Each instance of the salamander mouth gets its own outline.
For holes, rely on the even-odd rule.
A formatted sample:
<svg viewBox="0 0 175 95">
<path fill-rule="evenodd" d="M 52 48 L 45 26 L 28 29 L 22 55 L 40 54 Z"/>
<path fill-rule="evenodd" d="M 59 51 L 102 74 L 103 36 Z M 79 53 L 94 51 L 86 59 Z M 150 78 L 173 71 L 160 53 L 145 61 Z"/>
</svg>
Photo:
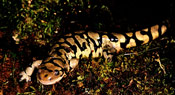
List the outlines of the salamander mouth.
<svg viewBox="0 0 175 95">
<path fill-rule="evenodd" d="M 50 80 L 42 80 L 41 77 L 40 79 L 38 74 L 37 77 L 37 78 L 41 84 L 46 85 L 52 85 L 60 81 L 65 75 L 65 72 L 63 75 L 58 78 Z"/>
</svg>

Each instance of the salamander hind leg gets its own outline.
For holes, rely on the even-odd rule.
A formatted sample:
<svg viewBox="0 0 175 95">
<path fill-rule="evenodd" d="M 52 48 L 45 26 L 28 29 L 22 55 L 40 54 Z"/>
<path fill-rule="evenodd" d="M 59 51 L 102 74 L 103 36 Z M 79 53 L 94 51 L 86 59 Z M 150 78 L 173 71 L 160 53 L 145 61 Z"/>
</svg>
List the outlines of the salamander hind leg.
<svg viewBox="0 0 175 95">
<path fill-rule="evenodd" d="M 105 59 L 109 62 L 111 62 L 113 58 L 113 54 L 114 56 L 117 50 L 115 48 L 111 47 L 107 46 L 109 47 L 103 49 L 103 55 Z"/>
<path fill-rule="evenodd" d="M 107 62 L 111 62 L 113 58 L 113 55 L 116 53 L 110 53 L 107 51 L 103 51 L 103 55 L 106 61 L 107 59 Z"/>
</svg>

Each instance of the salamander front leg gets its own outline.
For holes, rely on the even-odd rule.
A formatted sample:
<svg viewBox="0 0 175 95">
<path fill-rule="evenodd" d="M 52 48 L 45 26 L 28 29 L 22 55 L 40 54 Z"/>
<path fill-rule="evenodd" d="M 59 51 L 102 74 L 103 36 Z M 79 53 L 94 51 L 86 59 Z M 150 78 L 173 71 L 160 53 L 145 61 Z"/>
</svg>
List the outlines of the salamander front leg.
<svg viewBox="0 0 175 95">
<path fill-rule="evenodd" d="M 26 70 L 21 72 L 20 75 L 22 76 L 20 80 L 19 81 L 27 80 L 26 81 L 26 82 L 31 81 L 31 75 L 32 75 L 35 68 L 39 68 L 38 67 L 42 62 L 42 60 L 37 60 L 33 62 L 31 66 L 32 67 L 27 67 Z"/>
<path fill-rule="evenodd" d="M 72 68 L 71 71 L 78 65 L 79 61 L 79 59 L 74 58 L 70 60 L 70 68 Z"/>
</svg>

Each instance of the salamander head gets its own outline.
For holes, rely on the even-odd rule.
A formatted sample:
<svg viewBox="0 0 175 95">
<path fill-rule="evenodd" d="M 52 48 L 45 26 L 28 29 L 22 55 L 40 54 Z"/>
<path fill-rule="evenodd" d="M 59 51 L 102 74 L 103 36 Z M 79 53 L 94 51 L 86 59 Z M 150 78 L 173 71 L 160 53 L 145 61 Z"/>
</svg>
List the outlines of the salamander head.
<svg viewBox="0 0 175 95">
<path fill-rule="evenodd" d="M 39 66 L 38 73 L 37 74 L 37 78 L 42 84 L 46 85 L 50 85 L 55 84 L 55 83 L 60 81 L 66 74 L 64 70 L 61 66 L 56 66 L 51 63 L 46 63 L 43 65 Z"/>
</svg>

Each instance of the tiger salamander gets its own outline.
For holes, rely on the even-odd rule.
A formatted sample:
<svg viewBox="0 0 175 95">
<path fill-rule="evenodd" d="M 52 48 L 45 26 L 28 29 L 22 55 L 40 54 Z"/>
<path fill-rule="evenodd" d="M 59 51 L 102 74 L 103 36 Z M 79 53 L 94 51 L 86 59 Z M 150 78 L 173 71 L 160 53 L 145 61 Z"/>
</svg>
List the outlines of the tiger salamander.
<svg viewBox="0 0 175 95">
<path fill-rule="evenodd" d="M 73 70 L 78 64 L 80 59 L 84 57 L 94 57 L 92 58 L 104 56 L 105 59 L 111 59 L 114 53 L 117 53 L 123 49 L 145 44 L 157 38 L 165 33 L 169 27 L 169 25 L 168 21 L 165 21 L 160 24 L 155 25 L 148 28 L 143 29 L 139 31 L 125 33 L 125 34 L 114 33 L 102 32 L 82 31 L 77 31 L 73 33 L 69 33 L 60 38 L 59 39 L 57 43 L 53 46 L 50 52 L 48 57 L 44 60 L 40 60 L 34 61 L 32 65 L 31 66 L 26 68 L 26 70 L 21 72 L 20 75 L 22 76 L 20 80 L 20 81 L 25 80 L 27 82 L 31 80 L 31 76 L 35 68 L 38 68 L 37 77 L 40 83 L 44 84 L 45 85 L 50 85 L 55 84 L 55 83 L 60 81 L 68 72 L 73 71 Z"/>
</svg>

